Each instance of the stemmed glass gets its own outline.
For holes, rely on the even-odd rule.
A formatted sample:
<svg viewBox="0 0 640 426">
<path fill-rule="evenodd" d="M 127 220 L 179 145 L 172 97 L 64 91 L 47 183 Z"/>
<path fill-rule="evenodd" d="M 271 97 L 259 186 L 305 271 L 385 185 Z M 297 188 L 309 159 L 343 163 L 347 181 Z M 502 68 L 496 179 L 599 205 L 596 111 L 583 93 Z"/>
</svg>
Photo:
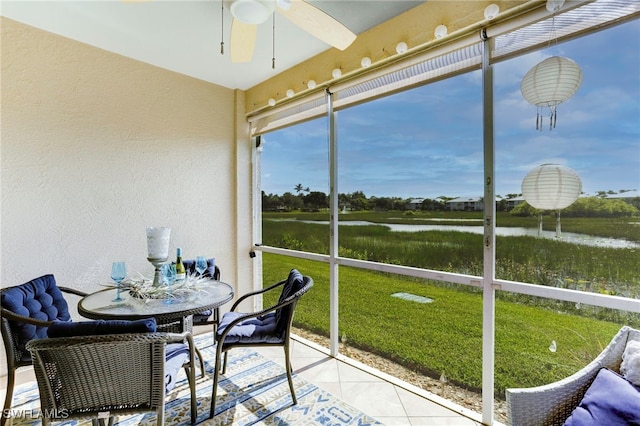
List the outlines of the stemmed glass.
<svg viewBox="0 0 640 426">
<path fill-rule="evenodd" d="M 165 304 L 169 304 L 173 303 L 171 296 L 171 286 L 176 280 L 176 265 L 173 263 L 170 263 L 163 265 L 162 269 L 163 275 L 163 280 L 167 287 L 167 296 L 164 301 Z"/>
<path fill-rule="evenodd" d="M 126 269 L 125 262 L 113 262 L 112 267 L 111 273 L 111 277 L 117 284 L 117 288 L 116 297 L 111 301 L 117 302 L 125 300 L 120 296 L 121 283 L 126 277 Z"/>
<path fill-rule="evenodd" d="M 196 270 L 199 274 L 201 276 L 207 268 L 208 266 L 206 258 L 203 256 L 197 256 L 195 264 L 195 268 Z"/>
</svg>

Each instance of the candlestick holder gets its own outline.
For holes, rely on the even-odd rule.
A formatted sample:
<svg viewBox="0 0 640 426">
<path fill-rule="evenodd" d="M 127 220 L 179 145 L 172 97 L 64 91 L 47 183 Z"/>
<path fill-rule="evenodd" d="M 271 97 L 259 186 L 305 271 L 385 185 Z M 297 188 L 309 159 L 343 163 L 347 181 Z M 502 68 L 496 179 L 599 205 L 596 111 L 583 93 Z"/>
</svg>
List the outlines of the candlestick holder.
<svg viewBox="0 0 640 426">
<path fill-rule="evenodd" d="M 167 262 L 168 257 L 162 258 L 152 258 L 148 257 L 147 260 L 155 267 L 153 282 L 152 286 L 157 287 L 163 284 L 162 269 L 162 265 Z"/>
<path fill-rule="evenodd" d="M 153 287 L 161 286 L 163 282 L 161 268 L 168 258 L 169 245 L 171 230 L 170 228 L 162 227 L 147 227 L 147 235 L 148 255 L 147 260 L 154 265 L 155 270 L 154 272 Z"/>
</svg>

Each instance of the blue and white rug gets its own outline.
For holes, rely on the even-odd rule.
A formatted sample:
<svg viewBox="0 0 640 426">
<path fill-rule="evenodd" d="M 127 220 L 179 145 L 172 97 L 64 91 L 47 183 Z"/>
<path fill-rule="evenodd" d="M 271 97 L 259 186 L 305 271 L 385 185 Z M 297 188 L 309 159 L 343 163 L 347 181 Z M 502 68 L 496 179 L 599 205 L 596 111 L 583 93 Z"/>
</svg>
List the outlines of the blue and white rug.
<svg viewBox="0 0 640 426">
<path fill-rule="evenodd" d="M 200 377 L 199 369 L 196 370 L 198 411 L 197 425 L 303 425 L 307 426 L 382 425 L 378 421 L 342 401 L 331 394 L 298 376 L 293 376 L 298 403 L 293 406 L 284 368 L 249 349 L 234 349 L 229 352 L 227 374 L 220 377 L 216 408 L 216 417 L 209 419 L 215 351 L 215 347 L 211 346 L 212 338 L 211 333 L 195 336 L 195 341 L 206 361 L 205 365 L 206 373 L 204 378 Z M 37 383 L 31 382 L 16 387 L 12 405 L 13 425 L 17 426 L 42 424 L 37 418 L 39 411 L 39 397 Z M 176 386 L 169 395 L 165 408 L 165 425 L 190 425 L 190 395 L 186 377 L 182 371 Z M 120 426 L 156 425 L 156 414 L 149 413 L 120 417 L 116 423 Z M 91 420 L 59 422 L 55 425 L 91 425 Z"/>
</svg>

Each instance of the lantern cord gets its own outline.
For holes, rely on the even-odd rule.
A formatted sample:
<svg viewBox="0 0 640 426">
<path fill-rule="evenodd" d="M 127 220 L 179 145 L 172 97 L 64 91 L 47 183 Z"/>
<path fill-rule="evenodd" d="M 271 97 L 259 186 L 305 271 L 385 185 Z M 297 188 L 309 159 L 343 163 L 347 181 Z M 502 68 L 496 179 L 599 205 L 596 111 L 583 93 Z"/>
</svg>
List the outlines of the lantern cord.
<svg viewBox="0 0 640 426">
<path fill-rule="evenodd" d="M 555 107 L 551 107 L 553 108 L 550 108 L 550 117 L 549 130 L 551 130 L 556 127 L 557 115 L 557 110 Z"/>
<path fill-rule="evenodd" d="M 273 12 L 272 19 L 272 69 L 275 69 L 275 27 L 276 23 L 275 22 L 276 18 L 275 16 L 275 12 Z"/>
<path fill-rule="evenodd" d="M 556 45 L 557 45 L 557 40 L 555 24 L 555 20 L 556 12 L 553 12 L 552 18 L 551 25 L 550 37 L 548 45 L 550 48 Z"/>
<path fill-rule="evenodd" d="M 224 52 L 224 2 L 221 2 L 221 35 L 220 52 L 223 56 Z"/>
</svg>

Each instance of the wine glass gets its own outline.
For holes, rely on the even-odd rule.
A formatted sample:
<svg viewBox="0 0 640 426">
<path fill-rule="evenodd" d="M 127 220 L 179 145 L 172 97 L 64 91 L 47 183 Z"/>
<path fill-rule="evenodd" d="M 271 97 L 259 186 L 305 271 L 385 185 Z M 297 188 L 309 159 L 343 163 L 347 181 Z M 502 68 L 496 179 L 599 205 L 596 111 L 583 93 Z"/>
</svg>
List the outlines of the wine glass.
<svg viewBox="0 0 640 426">
<path fill-rule="evenodd" d="M 203 256 L 197 256 L 195 264 L 195 268 L 196 270 L 199 274 L 201 276 L 207 268 L 208 266 L 206 258 Z"/>
<path fill-rule="evenodd" d="M 116 297 L 111 301 L 118 302 L 124 300 L 120 295 L 120 291 L 121 283 L 126 277 L 126 269 L 125 262 L 113 262 L 112 267 L 111 273 L 111 277 L 117 284 L 117 288 Z"/>
<path fill-rule="evenodd" d="M 173 303 L 171 296 L 171 286 L 176 280 L 177 273 L 176 270 L 176 265 L 173 263 L 164 264 L 162 270 L 163 274 L 163 278 L 164 282 L 167 286 L 167 296 L 164 303 L 169 304 Z"/>
</svg>

